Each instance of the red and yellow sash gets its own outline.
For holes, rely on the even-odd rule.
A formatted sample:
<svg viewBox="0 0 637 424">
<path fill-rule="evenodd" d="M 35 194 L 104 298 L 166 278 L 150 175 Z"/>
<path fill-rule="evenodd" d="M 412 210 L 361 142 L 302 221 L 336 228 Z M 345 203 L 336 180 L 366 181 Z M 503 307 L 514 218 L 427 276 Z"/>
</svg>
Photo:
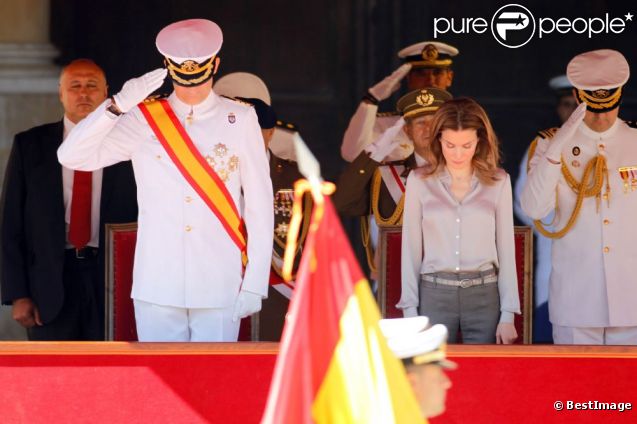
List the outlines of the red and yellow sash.
<svg viewBox="0 0 637 424">
<path fill-rule="evenodd" d="M 231 196 L 223 182 L 197 149 L 167 101 L 163 98 L 155 101 L 140 103 L 139 107 L 151 128 L 175 165 L 184 177 L 219 220 L 230 237 L 241 251 L 243 265 L 247 265 L 247 238 L 244 221 L 239 214 Z"/>
</svg>

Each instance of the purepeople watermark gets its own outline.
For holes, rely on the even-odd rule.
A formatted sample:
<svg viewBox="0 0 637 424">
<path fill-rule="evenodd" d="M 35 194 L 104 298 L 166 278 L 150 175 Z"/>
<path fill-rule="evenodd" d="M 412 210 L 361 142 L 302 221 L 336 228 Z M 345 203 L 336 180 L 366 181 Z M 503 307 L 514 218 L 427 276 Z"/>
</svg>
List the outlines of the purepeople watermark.
<svg viewBox="0 0 637 424">
<path fill-rule="evenodd" d="M 458 34 L 484 34 L 490 29 L 491 34 L 501 45 L 511 48 L 518 48 L 524 46 L 536 36 L 540 39 L 554 33 L 564 34 L 571 33 L 585 35 L 590 39 L 599 34 L 621 34 L 633 19 L 634 15 L 629 12 L 621 16 L 611 16 L 608 12 L 600 17 L 591 17 L 587 18 L 577 17 L 573 18 L 565 17 L 554 18 L 550 17 L 541 17 L 536 19 L 528 8 L 518 4 L 508 4 L 498 9 L 489 20 L 483 17 L 448 18 L 444 17 L 434 18 L 434 39 L 449 33 Z"/>
</svg>

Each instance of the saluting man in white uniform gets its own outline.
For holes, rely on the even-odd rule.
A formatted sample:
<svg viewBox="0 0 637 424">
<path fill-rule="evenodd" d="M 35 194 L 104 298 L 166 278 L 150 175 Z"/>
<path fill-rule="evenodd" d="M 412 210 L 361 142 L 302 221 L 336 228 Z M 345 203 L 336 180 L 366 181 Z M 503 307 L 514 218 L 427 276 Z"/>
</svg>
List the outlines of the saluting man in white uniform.
<svg viewBox="0 0 637 424">
<path fill-rule="evenodd" d="M 132 297 L 134 301 L 137 330 L 140 341 L 237 341 L 240 319 L 260 310 L 262 298 L 266 297 L 271 254 L 273 219 L 273 198 L 267 158 L 259 125 L 252 106 L 218 96 L 212 90 L 212 79 L 219 66 L 218 53 L 222 44 L 222 31 L 214 22 L 202 18 L 175 22 L 161 30 L 156 39 L 156 46 L 165 59 L 166 69 L 158 69 L 126 82 L 118 94 L 107 100 L 74 129 L 58 150 L 59 162 L 72 169 L 95 170 L 121 161 L 132 160 L 138 187 L 139 225 L 134 267 Z M 161 85 L 168 72 L 175 90 L 167 99 L 143 100 Z M 245 200 L 242 208 L 238 205 L 242 193 Z"/>
<path fill-rule="evenodd" d="M 387 99 L 400 88 L 401 80 L 406 77 L 409 92 L 430 87 L 446 90 L 450 87 L 453 81 L 452 58 L 458 54 L 458 49 L 445 43 L 434 41 L 424 41 L 406 47 L 399 52 L 398 57 L 405 62 L 390 75 L 369 89 L 362 99 L 345 132 L 341 147 L 341 156 L 348 162 L 352 162 L 364 150 L 383 135 L 385 131 L 395 126 L 401 117 L 399 112 L 378 113 L 378 104 Z M 395 161 L 405 159 L 413 153 L 413 144 L 403 131 L 395 131 L 394 149 L 387 154 L 385 161 Z"/>
<path fill-rule="evenodd" d="M 583 53 L 573 58 L 567 66 L 567 77 L 576 90 L 576 97 L 581 104 L 554 135 L 538 139 L 535 152 L 530 160 L 528 179 L 521 196 L 521 207 L 532 218 L 537 220 L 556 210 L 552 231 L 542 231 L 553 239 L 552 260 L 549 293 L 549 316 L 552 326 L 555 344 L 637 344 L 637 274 L 635 270 L 637 251 L 634 246 L 637 235 L 635 220 L 637 213 L 637 128 L 617 118 L 625 84 L 629 77 L 629 66 L 623 55 L 615 50 L 604 49 Z"/>
</svg>

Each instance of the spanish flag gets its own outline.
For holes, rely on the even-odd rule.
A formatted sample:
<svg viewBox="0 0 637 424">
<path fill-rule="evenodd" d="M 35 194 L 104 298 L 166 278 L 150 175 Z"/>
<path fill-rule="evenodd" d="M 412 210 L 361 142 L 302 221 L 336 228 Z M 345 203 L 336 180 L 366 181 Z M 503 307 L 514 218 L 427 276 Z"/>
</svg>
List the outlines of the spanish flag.
<svg viewBox="0 0 637 424">
<path fill-rule="evenodd" d="M 367 281 L 360 270 L 329 197 L 325 197 L 323 202 L 315 202 L 310 228 L 297 276 L 296 286 L 288 313 L 262 424 L 303 423 L 414 423 L 424 422 L 402 364 L 390 351 L 378 325 L 380 315 Z"/>
</svg>

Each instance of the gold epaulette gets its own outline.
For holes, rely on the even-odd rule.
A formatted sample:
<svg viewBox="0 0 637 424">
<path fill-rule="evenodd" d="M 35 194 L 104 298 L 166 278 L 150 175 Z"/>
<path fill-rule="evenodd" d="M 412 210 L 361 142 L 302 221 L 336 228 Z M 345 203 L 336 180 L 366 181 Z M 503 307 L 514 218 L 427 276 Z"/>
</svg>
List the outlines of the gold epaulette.
<svg viewBox="0 0 637 424">
<path fill-rule="evenodd" d="M 637 128 L 637 120 L 630 120 L 632 121 L 625 120 L 627 121 L 623 121 L 630 127 L 633 128 Z"/>
<path fill-rule="evenodd" d="M 560 127 L 555 127 L 547 129 L 538 131 L 537 135 L 542 138 L 547 139 L 552 139 L 559 128 Z"/>
<path fill-rule="evenodd" d="M 152 103 L 158 100 L 163 99 L 168 97 L 168 95 L 166 94 L 157 94 L 149 96 L 142 101 L 145 103 Z"/>
<path fill-rule="evenodd" d="M 276 123 L 276 127 L 290 131 L 297 132 L 299 131 L 297 125 L 287 122 L 281 120 L 277 120 Z"/>
<path fill-rule="evenodd" d="M 389 112 L 380 112 L 375 115 L 378 117 L 387 117 L 396 116 L 400 116 L 400 113 L 397 111 L 391 111 Z"/>
</svg>

